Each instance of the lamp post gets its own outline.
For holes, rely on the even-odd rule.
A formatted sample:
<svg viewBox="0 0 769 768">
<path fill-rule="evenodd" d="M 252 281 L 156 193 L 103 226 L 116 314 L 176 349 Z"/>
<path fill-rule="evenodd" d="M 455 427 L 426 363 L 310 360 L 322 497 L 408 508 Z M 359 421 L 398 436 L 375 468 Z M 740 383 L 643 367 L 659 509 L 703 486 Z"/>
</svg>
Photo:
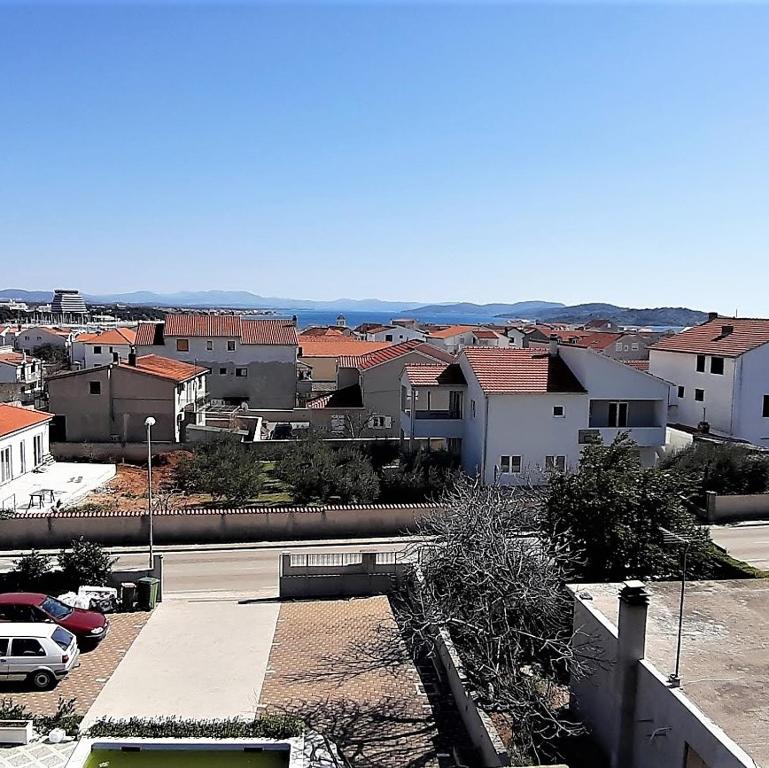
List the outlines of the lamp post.
<svg viewBox="0 0 769 768">
<path fill-rule="evenodd" d="M 153 522 L 152 489 L 152 460 L 151 437 L 151 428 L 155 425 L 156 421 L 154 417 L 148 416 L 145 421 L 147 429 L 148 470 L 148 506 L 149 528 L 149 568 L 152 569 L 154 564 Z"/>
<path fill-rule="evenodd" d="M 680 687 L 681 682 L 680 677 L 680 663 L 682 639 L 682 629 L 685 593 L 687 560 L 689 549 L 695 537 L 678 534 L 670 531 L 662 527 L 661 529 L 663 536 L 663 544 L 667 546 L 675 546 L 682 547 L 682 569 L 679 610 L 677 645 L 675 667 L 675 671 L 669 675 L 668 680 L 671 687 Z"/>
</svg>

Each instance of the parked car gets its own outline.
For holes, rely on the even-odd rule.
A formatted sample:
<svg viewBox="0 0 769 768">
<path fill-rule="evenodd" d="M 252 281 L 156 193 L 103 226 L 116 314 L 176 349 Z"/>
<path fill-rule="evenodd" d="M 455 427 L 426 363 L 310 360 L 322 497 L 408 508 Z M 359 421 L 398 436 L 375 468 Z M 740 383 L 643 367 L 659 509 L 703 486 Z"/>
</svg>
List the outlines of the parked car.
<svg viewBox="0 0 769 768">
<path fill-rule="evenodd" d="M 57 624 L 49 623 L 12 623 L 0 625 L 0 682 L 28 680 L 35 689 L 45 690 L 54 686 L 56 682 L 67 675 L 71 669 L 79 664 L 79 650 L 76 638 L 72 633 Z"/>
<path fill-rule="evenodd" d="M 63 627 L 76 636 L 80 642 L 85 641 L 95 644 L 101 641 L 108 633 L 109 623 L 104 615 L 96 611 L 73 608 L 50 596 L 40 593 L 0 593 L 0 622 L 53 622 Z"/>
</svg>

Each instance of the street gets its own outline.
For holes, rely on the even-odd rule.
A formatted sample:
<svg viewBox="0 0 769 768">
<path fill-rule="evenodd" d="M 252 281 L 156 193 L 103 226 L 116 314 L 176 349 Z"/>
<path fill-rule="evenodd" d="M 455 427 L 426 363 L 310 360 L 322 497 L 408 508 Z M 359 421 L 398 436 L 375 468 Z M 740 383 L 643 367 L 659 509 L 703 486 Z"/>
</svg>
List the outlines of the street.
<svg viewBox="0 0 769 768">
<path fill-rule="evenodd" d="M 746 562 L 755 567 L 769 570 L 769 523 L 753 523 L 733 526 L 711 526 L 710 530 L 713 541 L 727 550 L 728 554 L 735 558 Z"/>
</svg>

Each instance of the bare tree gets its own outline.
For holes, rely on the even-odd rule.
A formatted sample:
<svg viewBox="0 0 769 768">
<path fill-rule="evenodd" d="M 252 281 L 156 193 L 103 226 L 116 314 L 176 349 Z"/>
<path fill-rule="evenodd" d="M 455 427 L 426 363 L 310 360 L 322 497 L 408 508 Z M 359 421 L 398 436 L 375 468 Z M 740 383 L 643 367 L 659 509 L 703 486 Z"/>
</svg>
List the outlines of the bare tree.
<svg viewBox="0 0 769 768">
<path fill-rule="evenodd" d="M 437 627 L 447 628 L 466 668 L 470 680 L 484 708 L 506 716 L 512 730 L 511 757 L 540 760 L 555 756 L 551 746 L 560 738 L 580 731 L 564 714 L 569 673 L 579 672 L 583 657 L 595 653 L 589 639 L 572 643 L 572 598 L 564 586 L 569 575 L 564 563 L 568 561 L 558 541 L 544 540 L 539 534 L 541 494 L 533 488 L 510 489 L 483 485 L 465 478 L 447 495 L 442 509 L 421 522 L 419 533 L 433 541 L 420 549 L 418 575 L 405 595 L 405 621 L 416 639 L 434 648 Z"/>
</svg>

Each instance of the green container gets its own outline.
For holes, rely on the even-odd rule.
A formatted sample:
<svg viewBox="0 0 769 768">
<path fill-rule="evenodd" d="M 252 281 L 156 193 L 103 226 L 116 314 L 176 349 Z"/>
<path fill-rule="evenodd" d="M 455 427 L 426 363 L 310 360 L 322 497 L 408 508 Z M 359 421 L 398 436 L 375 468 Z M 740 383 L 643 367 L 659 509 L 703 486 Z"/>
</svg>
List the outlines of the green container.
<svg viewBox="0 0 769 768">
<path fill-rule="evenodd" d="M 145 577 L 137 580 L 138 596 L 138 602 L 140 607 L 144 610 L 153 610 L 156 606 L 158 601 L 159 583 L 159 579 L 152 577 Z"/>
</svg>

